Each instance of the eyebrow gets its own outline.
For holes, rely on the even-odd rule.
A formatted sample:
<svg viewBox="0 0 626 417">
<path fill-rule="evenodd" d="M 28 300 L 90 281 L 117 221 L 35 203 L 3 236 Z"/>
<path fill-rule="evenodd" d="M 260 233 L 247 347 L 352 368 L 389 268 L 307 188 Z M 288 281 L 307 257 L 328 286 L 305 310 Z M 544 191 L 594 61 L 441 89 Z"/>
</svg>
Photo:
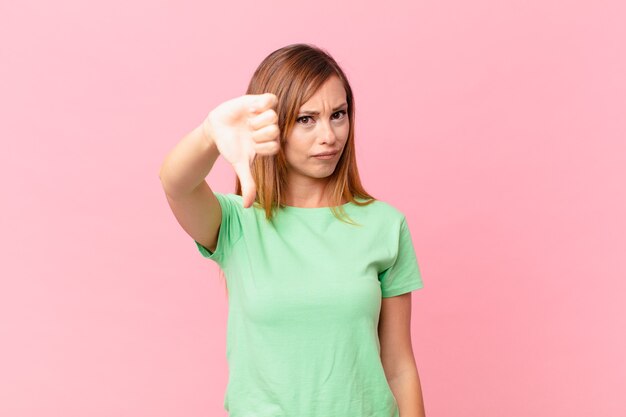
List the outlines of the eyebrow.
<svg viewBox="0 0 626 417">
<path fill-rule="evenodd" d="M 321 113 L 318 111 L 304 110 L 299 112 L 301 114 L 319 115 Z M 347 106 L 347 103 L 344 103 L 340 105 L 332 110 L 334 112 L 343 108 Z"/>
</svg>

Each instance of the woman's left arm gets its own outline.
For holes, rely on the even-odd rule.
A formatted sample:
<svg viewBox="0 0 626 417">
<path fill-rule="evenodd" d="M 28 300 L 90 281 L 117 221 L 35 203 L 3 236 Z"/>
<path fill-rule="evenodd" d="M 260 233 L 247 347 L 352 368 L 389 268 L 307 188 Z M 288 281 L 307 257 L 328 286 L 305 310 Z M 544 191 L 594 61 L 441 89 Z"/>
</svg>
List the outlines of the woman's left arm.
<svg viewBox="0 0 626 417">
<path fill-rule="evenodd" d="M 412 349 L 410 326 L 411 316 L 411 292 L 396 296 L 383 298 L 379 320 L 378 331 L 381 349 L 381 359 L 389 385 L 398 404 L 400 417 L 425 417 L 425 412 L 420 381 Z"/>
</svg>

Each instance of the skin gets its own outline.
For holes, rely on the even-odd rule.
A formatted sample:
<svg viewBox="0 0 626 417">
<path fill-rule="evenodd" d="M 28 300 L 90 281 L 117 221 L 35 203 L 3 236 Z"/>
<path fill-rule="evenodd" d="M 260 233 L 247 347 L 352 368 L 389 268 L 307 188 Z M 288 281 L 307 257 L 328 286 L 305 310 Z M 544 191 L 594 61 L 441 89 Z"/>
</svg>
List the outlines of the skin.
<svg viewBox="0 0 626 417">
<path fill-rule="evenodd" d="M 288 206 L 310 208 L 330 206 L 325 191 L 329 176 L 334 172 L 348 138 L 349 130 L 349 118 L 347 112 L 346 92 L 340 79 L 336 76 L 332 76 L 323 84 L 309 100 L 302 105 L 298 114 L 298 118 L 284 145 L 284 151 L 287 163 L 287 187 L 285 201 Z M 315 154 L 335 150 L 339 151 L 334 158 L 327 160 L 321 160 L 312 156 Z M 306 114 L 305 111 L 318 111 L 319 115 Z"/>
<path fill-rule="evenodd" d="M 397 401 L 401 417 L 425 417 L 425 412 L 421 386 L 412 348 L 410 324 L 411 314 L 411 292 L 396 296 L 383 298 L 382 302 L 378 328 L 378 332 L 381 349 L 381 359 L 386 376 L 391 389 Z"/>
</svg>

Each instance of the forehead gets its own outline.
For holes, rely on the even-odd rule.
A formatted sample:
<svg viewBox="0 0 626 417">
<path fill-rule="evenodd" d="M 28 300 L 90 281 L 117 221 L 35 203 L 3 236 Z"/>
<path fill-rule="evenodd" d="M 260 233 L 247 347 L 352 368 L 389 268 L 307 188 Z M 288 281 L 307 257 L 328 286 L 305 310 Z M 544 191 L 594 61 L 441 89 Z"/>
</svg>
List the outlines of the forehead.
<svg viewBox="0 0 626 417">
<path fill-rule="evenodd" d="M 331 106 L 338 106 L 346 101 L 346 92 L 342 82 L 337 75 L 333 75 L 323 83 L 320 87 L 301 107 L 306 110 L 320 110 L 316 108 L 310 108 L 310 106 L 321 105 L 323 104 Z"/>
</svg>

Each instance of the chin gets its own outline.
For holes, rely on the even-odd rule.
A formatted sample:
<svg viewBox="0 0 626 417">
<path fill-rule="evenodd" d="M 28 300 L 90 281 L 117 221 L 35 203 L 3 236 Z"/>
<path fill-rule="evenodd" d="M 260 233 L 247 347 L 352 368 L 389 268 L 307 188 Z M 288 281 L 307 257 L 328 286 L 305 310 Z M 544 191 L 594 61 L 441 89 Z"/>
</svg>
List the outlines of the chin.
<svg viewBox="0 0 626 417">
<path fill-rule="evenodd" d="M 312 176 L 314 176 L 318 178 L 326 178 L 332 175 L 335 171 L 336 166 L 333 166 L 332 169 L 330 168 L 326 170 L 317 171 L 319 172 L 315 173 L 318 175 L 313 174 Z"/>
<path fill-rule="evenodd" d="M 322 166 L 317 166 L 313 168 L 304 164 L 300 169 L 290 166 L 289 169 L 299 173 L 300 175 L 312 178 L 321 179 L 326 178 L 332 175 L 335 171 L 337 164 L 337 163 L 331 166 L 330 165 Z"/>
</svg>

